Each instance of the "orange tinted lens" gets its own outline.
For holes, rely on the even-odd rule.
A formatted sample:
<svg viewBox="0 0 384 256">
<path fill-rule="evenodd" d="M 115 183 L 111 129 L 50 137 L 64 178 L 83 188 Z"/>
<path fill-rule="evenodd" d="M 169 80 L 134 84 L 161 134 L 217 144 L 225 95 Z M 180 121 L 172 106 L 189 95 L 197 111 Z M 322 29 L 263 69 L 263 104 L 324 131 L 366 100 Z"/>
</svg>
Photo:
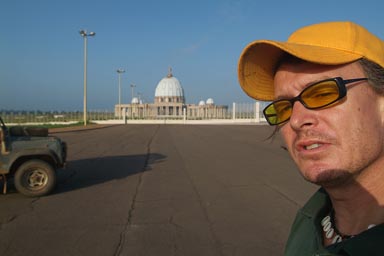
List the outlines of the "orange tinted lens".
<svg viewBox="0 0 384 256">
<path fill-rule="evenodd" d="M 283 122 L 289 119 L 291 114 L 292 107 L 290 102 L 285 100 L 281 100 L 283 101 L 279 101 L 275 102 L 265 109 L 264 114 L 265 112 L 265 116 L 271 124 L 278 124 Z"/>
<path fill-rule="evenodd" d="M 325 81 L 311 86 L 304 90 L 301 96 L 302 101 L 310 108 L 317 108 L 322 107 L 334 102 L 335 101 L 339 98 L 339 90 L 337 85 L 336 82 L 331 80 L 332 81 Z"/>
</svg>

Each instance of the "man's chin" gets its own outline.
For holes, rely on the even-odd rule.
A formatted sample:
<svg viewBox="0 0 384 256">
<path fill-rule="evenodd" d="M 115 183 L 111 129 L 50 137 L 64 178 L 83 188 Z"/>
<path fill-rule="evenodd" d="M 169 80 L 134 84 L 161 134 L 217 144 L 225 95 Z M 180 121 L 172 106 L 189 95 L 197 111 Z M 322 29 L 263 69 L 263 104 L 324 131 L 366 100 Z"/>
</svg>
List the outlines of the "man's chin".
<svg viewBox="0 0 384 256">
<path fill-rule="evenodd" d="M 351 173 L 347 171 L 343 170 L 337 170 L 331 169 L 333 170 L 324 170 L 318 173 L 304 176 L 305 179 L 310 182 L 323 187 L 329 187 L 329 188 L 342 186 L 350 182 L 353 178 Z"/>
</svg>

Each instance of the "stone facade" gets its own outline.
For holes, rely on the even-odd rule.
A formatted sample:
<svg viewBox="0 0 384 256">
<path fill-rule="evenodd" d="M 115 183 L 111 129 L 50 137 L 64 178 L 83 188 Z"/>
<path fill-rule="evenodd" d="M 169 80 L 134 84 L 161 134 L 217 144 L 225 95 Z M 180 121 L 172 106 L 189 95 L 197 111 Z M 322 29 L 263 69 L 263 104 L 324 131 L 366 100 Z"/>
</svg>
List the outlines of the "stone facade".
<svg viewBox="0 0 384 256">
<path fill-rule="evenodd" d="M 206 102 L 202 101 L 197 105 L 193 104 L 186 104 L 183 89 L 178 79 L 173 76 L 170 68 L 168 75 L 159 82 L 156 88 L 154 100 L 154 103 L 142 103 L 141 100 L 136 97 L 132 99 L 131 104 L 127 104 L 115 105 L 115 115 L 122 118 L 124 114 L 129 119 L 172 119 L 183 118 L 184 116 L 189 119 L 216 119 L 225 118 L 227 114 L 228 108 L 227 106 L 219 106 L 214 104 L 213 99 L 209 98 Z"/>
</svg>

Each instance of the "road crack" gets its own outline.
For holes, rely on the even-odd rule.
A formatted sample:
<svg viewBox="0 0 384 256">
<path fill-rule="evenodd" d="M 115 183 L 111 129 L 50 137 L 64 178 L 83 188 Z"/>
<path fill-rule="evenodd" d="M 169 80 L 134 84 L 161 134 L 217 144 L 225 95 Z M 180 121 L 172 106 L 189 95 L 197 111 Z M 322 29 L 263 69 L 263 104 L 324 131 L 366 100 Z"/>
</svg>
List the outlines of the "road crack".
<svg viewBox="0 0 384 256">
<path fill-rule="evenodd" d="M 158 124 L 155 130 L 149 140 L 146 147 L 146 155 L 143 167 L 142 168 L 139 173 L 139 177 L 138 180 L 133 197 L 130 208 L 128 212 L 128 216 L 122 232 L 120 233 L 120 237 L 114 256 L 118 256 L 122 253 L 124 246 L 125 240 L 125 236 L 128 229 L 132 224 L 132 221 L 133 213 L 135 209 L 138 194 L 142 183 L 143 173 L 148 169 L 150 161 L 151 153 L 151 146 L 153 141 L 157 134 L 160 127 Z"/>
</svg>

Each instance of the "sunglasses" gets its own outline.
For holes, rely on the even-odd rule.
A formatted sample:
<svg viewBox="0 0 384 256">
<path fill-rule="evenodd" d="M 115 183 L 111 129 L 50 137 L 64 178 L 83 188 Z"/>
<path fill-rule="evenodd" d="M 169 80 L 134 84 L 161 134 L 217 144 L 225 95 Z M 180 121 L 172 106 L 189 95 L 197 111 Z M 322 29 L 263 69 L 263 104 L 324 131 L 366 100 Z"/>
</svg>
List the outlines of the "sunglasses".
<svg viewBox="0 0 384 256">
<path fill-rule="evenodd" d="M 297 96 L 293 98 L 289 99 L 282 99 L 274 101 L 263 109 L 264 116 L 270 125 L 278 125 L 283 123 L 289 120 L 292 114 L 293 105 L 298 100 L 302 105 L 308 109 L 316 109 L 323 108 L 332 104 L 336 102 L 346 96 L 347 89 L 346 88 L 346 84 L 352 83 L 369 79 L 365 78 L 358 78 L 354 79 L 344 80 L 340 77 L 336 77 L 317 82 L 307 87 Z"/>
</svg>

